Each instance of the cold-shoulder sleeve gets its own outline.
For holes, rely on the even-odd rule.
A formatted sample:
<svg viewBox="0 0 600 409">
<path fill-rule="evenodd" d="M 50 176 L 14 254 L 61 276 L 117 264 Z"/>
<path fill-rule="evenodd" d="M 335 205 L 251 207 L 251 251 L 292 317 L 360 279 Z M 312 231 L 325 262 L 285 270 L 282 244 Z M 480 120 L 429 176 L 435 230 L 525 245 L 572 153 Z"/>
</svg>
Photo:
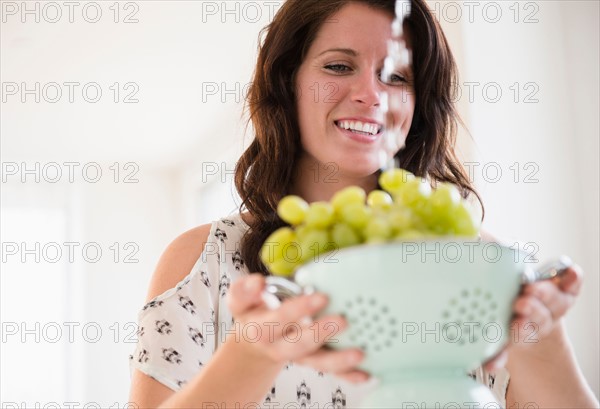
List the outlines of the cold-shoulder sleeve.
<svg viewBox="0 0 600 409">
<path fill-rule="evenodd" d="M 133 354 L 129 356 L 131 373 L 137 369 L 173 390 L 178 390 L 201 370 L 203 366 L 212 356 L 217 346 L 216 335 L 215 311 L 218 307 L 220 266 L 219 257 L 215 235 L 215 223 L 213 223 L 204 251 L 187 276 L 173 288 L 156 297 L 145 305 L 138 315 L 138 340 Z"/>
</svg>

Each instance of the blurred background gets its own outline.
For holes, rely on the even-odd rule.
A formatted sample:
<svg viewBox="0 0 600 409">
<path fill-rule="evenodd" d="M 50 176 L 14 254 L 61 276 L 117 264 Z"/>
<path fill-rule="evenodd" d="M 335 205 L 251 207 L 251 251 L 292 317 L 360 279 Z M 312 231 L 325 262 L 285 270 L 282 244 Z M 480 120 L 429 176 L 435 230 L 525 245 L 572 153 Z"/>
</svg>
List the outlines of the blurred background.
<svg viewBox="0 0 600 409">
<path fill-rule="evenodd" d="M 243 120 L 243 102 L 254 64 L 259 31 L 280 7 L 281 1 L 204 1 L 24 2 L 2 1 L 0 73 L 2 89 L 0 120 L 2 174 L 1 369 L 0 391 L 3 408 L 74 402 L 91 407 L 126 407 L 129 387 L 128 357 L 134 350 L 137 315 L 145 300 L 149 281 L 162 250 L 185 230 L 235 212 L 238 201 L 231 181 L 236 160 L 252 137 Z M 520 242 L 537 262 L 568 253 L 586 272 L 582 294 L 565 319 L 580 366 L 593 391 L 599 395 L 599 67 L 599 3 L 595 1 L 512 1 L 428 2 L 444 28 L 460 68 L 457 103 L 468 130 L 460 133 L 459 152 L 484 200 L 486 211 L 484 228 L 510 243 Z"/>
</svg>

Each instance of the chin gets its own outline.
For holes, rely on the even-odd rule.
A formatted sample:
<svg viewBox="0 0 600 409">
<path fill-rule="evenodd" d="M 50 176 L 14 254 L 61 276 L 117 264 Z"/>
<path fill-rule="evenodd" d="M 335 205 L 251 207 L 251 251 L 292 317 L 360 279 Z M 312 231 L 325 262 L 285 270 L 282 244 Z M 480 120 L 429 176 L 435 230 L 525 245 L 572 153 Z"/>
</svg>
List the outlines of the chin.
<svg viewBox="0 0 600 409">
<path fill-rule="evenodd" d="M 361 178 L 367 177 L 372 175 L 377 172 L 380 168 L 378 163 L 374 161 L 358 161 L 346 165 L 345 167 L 340 166 L 339 171 L 342 173 L 352 177 Z"/>
</svg>

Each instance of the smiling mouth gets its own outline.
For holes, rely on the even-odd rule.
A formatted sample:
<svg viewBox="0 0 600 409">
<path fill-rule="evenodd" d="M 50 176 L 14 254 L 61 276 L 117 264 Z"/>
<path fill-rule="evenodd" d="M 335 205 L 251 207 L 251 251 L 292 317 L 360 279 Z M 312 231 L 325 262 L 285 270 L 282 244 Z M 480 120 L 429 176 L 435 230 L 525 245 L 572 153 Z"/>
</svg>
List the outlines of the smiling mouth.
<svg viewBox="0 0 600 409">
<path fill-rule="evenodd" d="M 354 121 L 340 120 L 342 121 L 335 121 L 335 125 L 340 128 L 360 135 L 372 137 L 377 135 L 381 133 L 383 129 L 383 126 L 373 123 Z"/>
</svg>

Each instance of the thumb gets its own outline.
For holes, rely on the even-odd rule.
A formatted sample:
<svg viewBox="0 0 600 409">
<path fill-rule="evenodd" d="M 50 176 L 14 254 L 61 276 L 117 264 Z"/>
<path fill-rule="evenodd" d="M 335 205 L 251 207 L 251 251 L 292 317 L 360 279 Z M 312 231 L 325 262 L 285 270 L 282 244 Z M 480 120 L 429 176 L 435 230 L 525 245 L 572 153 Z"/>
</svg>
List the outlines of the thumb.
<svg viewBox="0 0 600 409">
<path fill-rule="evenodd" d="M 227 295 L 227 303 L 231 312 L 234 317 L 243 314 L 250 309 L 262 304 L 262 300 L 260 295 L 264 288 L 265 284 L 264 276 L 258 273 L 254 273 L 243 277 L 235 281 L 232 285 L 230 290 Z"/>
<path fill-rule="evenodd" d="M 579 295 L 583 281 L 583 270 L 577 265 L 571 266 L 573 267 L 568 268 L 564 275 L 560 280 L 559 284 L 559 288 L 564 291 L 575 296 Z"/>
</svg>

